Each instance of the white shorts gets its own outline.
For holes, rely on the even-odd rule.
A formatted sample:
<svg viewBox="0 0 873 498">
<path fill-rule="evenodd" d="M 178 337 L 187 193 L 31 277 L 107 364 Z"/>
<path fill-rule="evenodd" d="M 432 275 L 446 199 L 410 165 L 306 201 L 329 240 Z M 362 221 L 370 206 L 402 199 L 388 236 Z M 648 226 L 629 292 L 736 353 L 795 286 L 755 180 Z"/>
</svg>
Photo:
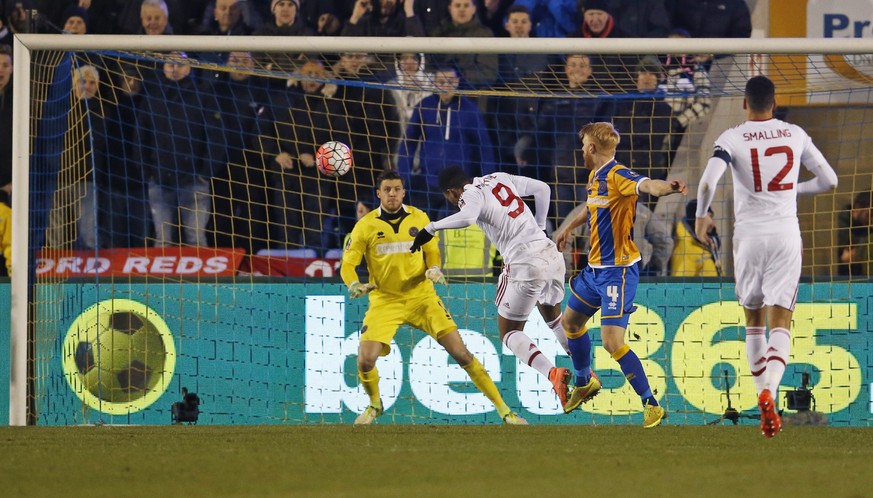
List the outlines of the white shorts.
<svg viewBox="0 0 873 498">
<path fill-rule="evenodd" d="M 524 260 L 512 263 L 505 266 L 498 280 L 497 291 L 495 302 L 500 316 L 512 321 L 527 321 L 536 304 L 553 305 L 562 303 L 565 295 L 565 262 L 562 254 L 557 251 L 552 244 L 525 256 Z"/>
<path fill-rule="evenodd" d="M 737 297 L 741 305 L 749 309 L 759 309 L 763 307 L 776 305 L 793 311 L 796 299 L 801 271 L 802 257 L 802 238 L 798 235 L 779 234 L 774 236 L 759 236 L 755 238 L 735 239 L 733 248 Z"/>
</svg>

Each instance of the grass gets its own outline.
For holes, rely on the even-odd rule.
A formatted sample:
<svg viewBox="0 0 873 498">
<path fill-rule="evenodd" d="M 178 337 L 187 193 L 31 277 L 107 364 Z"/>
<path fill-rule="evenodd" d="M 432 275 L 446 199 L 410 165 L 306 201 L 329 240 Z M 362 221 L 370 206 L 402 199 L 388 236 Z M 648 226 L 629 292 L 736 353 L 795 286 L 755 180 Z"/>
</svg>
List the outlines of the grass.
<svg viewBox="0 0 873 498">
<path fill-rule="evenodd" d="M 481 426 L 377 425 L 366 427 L 324 425 L 310 426 L 0 427 L 0 488 L 5 496 L 171 496 L 175 497 L 222 496 L 256 497 L 319 496 L 571 496 L 616 497 L 635 496 L 690 497 L 771 496 L 849 498 L 873 496 L 873 428 L 790 427 L 772 441 L 761 436 L 755 426 L 665 426 L 650 431 L 634 426 Z"/>
</svg>

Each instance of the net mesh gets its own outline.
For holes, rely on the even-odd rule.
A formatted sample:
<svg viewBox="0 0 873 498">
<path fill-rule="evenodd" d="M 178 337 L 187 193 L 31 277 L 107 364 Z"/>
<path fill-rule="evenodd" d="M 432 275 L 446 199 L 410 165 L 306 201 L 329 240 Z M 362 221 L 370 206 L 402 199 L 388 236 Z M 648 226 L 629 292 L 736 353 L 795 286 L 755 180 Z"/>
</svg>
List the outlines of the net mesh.
<svg viewBox="0 0 873 498">
<path fill-rule="evenodd" d="M 860 379 L 873 365 L 865 334 L 868 285 L 843 276 L 866 278 L 870 259 L 850 207 L 857 194 L 870 190 L 869 85 L 863 79 L 847 77 L 844 56 L 540 55 L 203 53 L 104 50 L 91 52 L 35 51 L 32 64 L 30 268 L 33 282 L 31 406 L 38 424 L 169 422 L 182 386 L 201 396 L 202 421 L 213 423 L 350 423 L 367 405 L 354 362 L 366 300 L 350 301 L 337 274 L 345 240 L 358 218 L 378 205 L 373 184 L 380 171 L 397 168 L 405 178 L 407 201 L 439 219 L 452 211 L 435 184 L 435 174 L 446 165 L 460 165 L 473 175 L 502 171 L 542 179 L 553 188 L 548 230 L 558 227 L 584 198 L 587 175 L 579 149 L 578 128 L 593 120 L 612 120 L 623 137 L 616 158 L 648 177 L 685 179 L 693 192 L 718 133 L 743 121 L 742 92 L 748 76 L 766 71 L 778 86 L 781 117 L 804 127 L 840 175 L 839 191 L 798 202 L 804 241 L 803 276 L 795 319 L 794 353 L 784 387 L 798 386 L 801 372 L 811 373 L 818 407 L 839 424 L 868 424 Z M 724 178 L 713 206 L 722 248 L 702 271 L 685 265 L 678 232 L 685 216 L 685 198 L 640 199 L 634 238 L 643 250 L 643 280 L 627 337 L 674 423 L 703 423 L 725 412 L 725 386 L 731 386 L 733 408 L 753 411 L 756 400 L 743 349 L 743 316 L 733 294 L 731 252 L 732 205 L 729 178 Z M 471 351 L 480 358 L 510 405 L 534 423 L 636 423 L 643 408 L 608 353 L 597 346 L 593 362 L 607 393 L 572 417 L 563 417 L 547 380 L 517 360 L 500 342 L 493 303 L 500 258 L 477 227 L 441 233 L 444 266 L 453 283 L 439 291 Z M 418 330 L 402 327 L 390 354 L 379 363 L 386 420 L 398 423 L 499 423 L 492 407 L 441 348 Z M 340 178 L 320 174 L 315 166 L 315 149 L 333 139 L 350 145 L 355 166 Z M 545 354 L 568 367 L 569 361 L 536 311 L 525 329 Z M 582 232 L 565 254 L 571 274 L 585 266 L 586 234 Z M 842 249 L 854 240 L 853 259 L 847 263 Z"/>
</svg>

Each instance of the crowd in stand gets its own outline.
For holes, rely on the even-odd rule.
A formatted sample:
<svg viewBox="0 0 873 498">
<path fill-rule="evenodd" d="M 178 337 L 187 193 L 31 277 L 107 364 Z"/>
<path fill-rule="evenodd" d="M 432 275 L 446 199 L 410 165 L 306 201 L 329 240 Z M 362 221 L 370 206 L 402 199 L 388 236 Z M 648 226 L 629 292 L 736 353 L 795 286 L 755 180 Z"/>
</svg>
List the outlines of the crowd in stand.
<svg viewBox="0 0 873 498">
<path fill-rule="evenodd" d="M 249 252 L 278 247 L 311 247 L 321 251 L 340 246 L 360 210 L 373 207 L 373 178 L 385 168 L 398 169 L 406 181 L 409 202 L 440 218 L 449 210 L 436 186 L 436 174 L 447 165 L 461 165 L 471 176 L 501 170 L 542 179 L 554 186 L 554 224 L 586 197 L 587 173 L 578 157 L 578 128 L 593 120 L 613 120 L 624 135 L 616 158 L 653 178 L 664 178 L 687 125 L 709 112 L 709 56 L 682 54 L 648 58 L 572 54 L 556 59 L 541 55 L 483 54 L 370 56 L 358 53 L 301 57 L 290 80 L 255 76 L 251 69 L 270 69 L 273 60 L 246 51 L 195 56 L 239 69 L 231 72 L 199 70 L 184 53 L 169 54 L 151 67 L 142 62 L 83 55 L 74 66 L 72 86 L 78 111 L 89 115 L 71 126 L 82 134 L 90 132 L 95 174 L 81 197 L 99 210 L 51 211 L 46 243 L 60 248 L 73 242 L 77 248 L 161 246 L 175 244 L 245 248 Z M 517 37 L 749 37 L 752 27 L 745 0 L 156 0 L 4 0 L 0 44 L 10 44 L 13 33 L 33 31 L 79 34 L 346 36 Z M 4 195 L 11 195 L 11 66 L 11 51 L 0 50 L 0 182 Z M 348 143 L 355 152 L 356 168 L 337 180 L 316 173 L 314 149 L 330 139 Z M 475 97 L 464 89 L 521 90 L 525 96 Z M 71 217 L 78 220 L 75 241 L 54 229 Z M 654 271 L 666 273 L 669 248 Z M 651 199 L 640 199 L 640 207 L 652 209 Z"/>
</svg>

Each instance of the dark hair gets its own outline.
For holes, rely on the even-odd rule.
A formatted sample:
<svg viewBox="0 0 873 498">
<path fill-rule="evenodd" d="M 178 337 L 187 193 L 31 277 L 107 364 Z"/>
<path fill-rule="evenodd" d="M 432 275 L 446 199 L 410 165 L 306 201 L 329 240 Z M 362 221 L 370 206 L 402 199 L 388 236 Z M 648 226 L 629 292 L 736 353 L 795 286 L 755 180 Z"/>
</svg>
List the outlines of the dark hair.
<svg viewBox="0 0 873 498">
<path fill-rule="evenodd" d="M 383 181 L 390 180 L 399 180 L 403 181 L 402 176 L 395 170 L 383 170 L 379 175 L 376 180 L 376 185 L 377 189 L 381 188 Z"/>
<path fill-rule="evenodd" d="M 698 203 L 696 199 L 692 199 L 687 202 L 686 206 L 686 210 L 685 219 L 693 226 L 695 222 L 696 216 L 696 212 Z M 715 215 L 711 207 L 708 209 L 708 213 Z"/>
<path fill-rule="evenodd" d="M 445 192 L 450 189 L 457 188 L 461 188 L 470 182 L 470 179 L 466 172 L 459 166 L 447 166 L 438 174 L 438 185 L 441 191 Z"/>
<path fill-rule="evenodd" d="M 767 111 L 771 109 L 775 101 L 775 86 L 771 80 L 765 76 L 756 76 L 749 79 L 745 87 L 745 95 L 748 107 L 753 111 Z"/>
<path fill-rule="evenodd" d="M 446 62 L 440 62 L 433 65 L 430 71 L 434 74 L 441 72 L 453 72 L 456 76 L 460 78 L 463 74 L 457 65 Z"/>
<path fill-rule="evenodd" d="M 528 17 L 532 17 L 529 9 L 524 5 L 512 4 L 507 11 L 506 18 L 508 19 L 511 14 L 516 13 L 523 13 L 528 15 Z"/>
<path fill-rule="evenodd" d="M 869 191 L 863 191 L 858 193 L 857 193 L 853 200 L 852 207 L 858 209 L 869 208 L 873 208 L 873 194 Z"/>
<path fill-rule="evenodd" d="M 0 55 L 8 55 L 11 59 L 13 56 L 13 51 L 11 46 L 4 44 L 0 44 Z"/>
</svg>

